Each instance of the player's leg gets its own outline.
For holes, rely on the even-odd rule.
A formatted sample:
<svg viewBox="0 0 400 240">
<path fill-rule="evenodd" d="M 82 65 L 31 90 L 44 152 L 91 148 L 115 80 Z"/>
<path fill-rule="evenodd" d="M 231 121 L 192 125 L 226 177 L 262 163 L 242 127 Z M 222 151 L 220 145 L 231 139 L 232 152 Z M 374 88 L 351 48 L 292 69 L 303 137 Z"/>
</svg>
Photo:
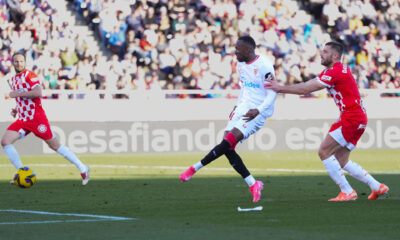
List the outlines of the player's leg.
<svg viewBox="0 0 400 240">
<path fill-rule="evenodd" d="M 225 154 L 228 150 L 230 150 L 234 149 L 238 141 L 240 141 L 243 139 L 243 135 L 238 129 L 234 128 L 231 131 L 227 132 L 223 139 L 221 143 L 213 148 L 200 162 L 201 162 L 203 166 L 205 166 L 214 160 Z"/>
<path fill-rule="evenodd" d="M 344 147 L 333 137 L 332 137 L 330 132 L 323 141 L 318 152 L 319 156 L 327 171 L 332 180 L 340 187 L 341 193 L 335 198 L 330 199 L 330 201 L 344 201 L 353 200 L 357 199 L 357 195 L 353 188 L 350 185 L 343 173 L 342 169 L 338 160 L 335 156 L 335 153 Z"/>
<path fill-rule="evenodd" d="M 348 172 L 351 176 L 360 181 L 366 184 L 370 187 L 372 192 L 368 198 L 369 200 L 373 200 L 377 199 L 381 195 L 386 194 L 389 190 L 388 186 L 384 184 L 379 182 L 374 178 L 364 169 L 360 165 L 348 159 L 351 151 L 346 147 L 341 149 L 335 153 L 335 155 L 341 165 L 342 169 Z"/>
<path fill-rule="evenodd" d="M 225 153 L 225 154 L 233 168 L 240 174 L 248 185 L 249 189 L 253 196 L 253 202 L 258 202 L 261 196 L 261 191 L 263 188 L 263 184 L 261 181 L 257 181 L 250 173 L 240 157 L 234 149 L 235 145 Z M 266 119 L 260 115 L 249 122 L 243 121 L 242 119 L 237 122 L 231 132 L 237 137 L 237 141 L 241 141 L 248 138 L 251 135 L 258 131 L 262 127 L 264 126 Z"/>
<path fill-rule="evenodd" d="M 13 144 L 16 141 L 21 137 L 21 133 L 17 131 L 11 130 L 6 130 L 6 131 L 2 137 L 1 142 L 1 144 L 7 156 L 16 169 L 22 168 L 23 166 L 22 162 L 18 153 L 16 149 Z"/>
<path fill-rule="evenodd" d="M 70 162 L 74 164 L 79 170 L 82 178 L 82 185 L 86 185 L 90 179 L 90 170 L 89 166 L 86 165 L 82 163 L 79 159 L 69 148 L 65 146 L 60 144 L 59 140 L 58 140 L 55 136 L 50 139 L 46 140 L 45 141 L 51 149 L 55 151 L 61 155 Z"/>
<path fill-rule="evenodd" d="M 243 162 L 241 158 L 234 149 L 232 150 L 228 150 L 228 152 L 224 154 L 228 159 L 233 168 L 239 173 L 248 185 L 253 196 L 253 200 L 254 202 L 258 202 L 261 196 L 261 191 L 263 187 L 263 183 L 260 181 L 256 181 L 254 177 L 252 176 Z"/>
<path fill-rule="evenodd" d="M 243 133 L 242 135 L 240 131 L 229 131 L 231 132 L 227 132 L 224 138 L 221 143 L 217 145 L 201 160 L 190 167 L 180 175 L 180 179 L 185 182 L 189 180 L 193 175 L 203 167 L 207 165 L 213 161 L 226 153 L 229 149 L 232 149 L 237 145 L 235 144 L 243 138 Z"/>
<path fill-rule="evenodd" d="M 79 170 L 82 177 L 82 185 L 86 185 L 89 180 L 89 171 L 90 171 L 89 167 L 83 164 L 79 159 L 68 147 L 61 145 L 59 141 L 56 137 L 51 130 L 48 120 L 44 112 L 37 112 L 34 119 L 30 123 L 30 130 L 38 137 L 45 141 L 50 148 L 55 151 L 61 155 L 70 162 L 74 164 Z"/>
<path fill-rule="evenodd" d="M 372 192 L 367 199 L 372 200 L 377 199 L 381 195 L 386 194 L 389 190 L 388 186 L 377 181 L 365 170 L 358 164 L 350 160 L 349 159 L 350 152 L 354 149 L 358 141 L 361 137 L 364 132 L 367 121 L 365 116 L 355 120 L 349 120 L 345 121 L 343 125 L 341 130 L 342 136 L 340 134 L 336 134 L 338 139 L 342 138 L 347 140 L 347 142 L 344 148 L 340 149 L 335 155 L 339 161 L 343 169 L 348 172 L 353 177 L 362 182 L 367 184 L 371 189 Z"/>
<path fill-rule="evenodd" d="M 225 129 L 225 133 L 223 141 L 212 149 L 202 160 L 198 162 L 191 166 L 180 175 L 180 179 L 185 182 L 191 179 L 192 176 L 203 167 L 219 157 L 227 152 L 228 150 L 236 145 L 237 139 L 244 138 L 240 136 L 235 136 L 234 134 L 239 135 L 236 131 L 232 133 L 231 132 L 235 125 L 241 118 L 244 115 L 240 114 L 232 114 Z"/>
</svg>

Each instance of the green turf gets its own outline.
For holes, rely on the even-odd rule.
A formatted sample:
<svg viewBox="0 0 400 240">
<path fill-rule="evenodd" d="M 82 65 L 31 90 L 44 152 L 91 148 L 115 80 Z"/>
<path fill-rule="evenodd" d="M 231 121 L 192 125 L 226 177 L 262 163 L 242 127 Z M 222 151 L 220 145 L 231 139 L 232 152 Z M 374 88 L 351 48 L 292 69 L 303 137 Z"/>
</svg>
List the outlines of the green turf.
<svg viewBox="0 0 400 240">
<path fill-rule="evenodd" d="M 338 188 L 330 179 L 326 173 L 273 171 L 270 169 L 324 170 L 315 152 L 291 152 L 251 153 L 241 154 L 255 177 L 265 183 L 262 199 L 257 204 L 251 203 L 251 196 L 245 183 L 230 167 L 226 160 L 222 158 L 203 169 L 188 183 L 181 183 L 177 177 L 183 169 L 199 160 L 203 154 L 93 155 L 81 156 L 82 160 L 92 166 L 92 181 L 86 186 L 81 186 L 79 176 L 74 167 L 57 155 L 45 156 L 23 156 L 24 165 L 30 166 L 36 171 L 38 182 L 30 189 L 21 189 L 8 183 L 14 171 L 3 154 L 0 158 L 0 209 L 20 209 L 51 212 L 93 214 L 137 218 L 135 221 L 115 221 L 1 225 L 7 222 L 18 222 L 87 219 L 83 217 L 36 215 L 24 213 L 0 212 L 0 234 L 0 239 L 19 239 L 23 236 L 30 239 L 188 239 L 312 239 L 325 240 L 334 239 L 371 240 L 400 239 L 400 163 L 398 150 L 387 150 L 365 151 L 357 150 L 352 155 L 352 159 L 370 171 L 395 172 L 391 174 L 384 173 L 372 174 L 379 180 L 386 183 L 391 188 L 389 198 L 375 201 L 365 200 L 370 192 L 367 186 L 348 177 L 349 181 L 358 193 L 359 199 L 353 202 L 337 203 L 327 202 L 327 199 L 338 194 Z M 260 212 L 237 212 L 238 205 L 244 208 L 259 206 L 265 208 Z M 56 165 L 41 165 L 47 163 Z"/>
</svg>

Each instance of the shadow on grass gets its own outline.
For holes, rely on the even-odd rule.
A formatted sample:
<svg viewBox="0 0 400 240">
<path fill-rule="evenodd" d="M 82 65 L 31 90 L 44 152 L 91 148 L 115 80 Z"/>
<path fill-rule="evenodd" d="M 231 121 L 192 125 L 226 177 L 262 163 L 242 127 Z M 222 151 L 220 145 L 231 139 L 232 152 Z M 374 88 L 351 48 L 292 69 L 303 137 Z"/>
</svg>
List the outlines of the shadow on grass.
<svg viewBox="0 0 400 240">
<path fill-rule="evenodd" d="M 391 187 L 389 199 L 374 201 L 365 200 L 370 192 L 368 187 L 348 177 L 349 181 L 359 194 L 359 200 L 353 202 L 337 203 L 327 202 L 327 199 L 338 195 L 339 189 L 326 175 L 314 176 L 297 176 L 265 176 L 259 178 L 265 185 L 260 203 L 251 203 L 251 196 L 245 183 L 240 177 L 195 177 L 187 183 L 182 183 L 177 179 L 165 178 L 129 179 L 92 180 L 87 186 L 81 186 L 79 181 L 39 181 L 30 189 L 20 189 L 5 182 L 0 182 L 0 209 L 19 209 L 52 212 L 94 214 L 113 216 L 138 218 L 138 221 L 115 222 L 111 221 L 84 223 L 64 223 L 0 225 L 0 236 L 7 236 L 3 239 L 17 239 L 21 228 L 30 233 L 30 239 L 178 239 L 186 238 L 193 239 L 238 239 L 258 237 L 272 239 L 348 239 L 398 239 L 400 232 L 398 225 L 400 221 L 400 194 L 398 187 L 400 180 L 400 175 L 375 175 L 376 178 Z M 263 210 L 259 212 L 237 212 L 238 205 L 244 208 L 263 206 Z M 13 221 L 21 221 L 15 215 L 0 216 L 0 222 Z"/>
</svg>

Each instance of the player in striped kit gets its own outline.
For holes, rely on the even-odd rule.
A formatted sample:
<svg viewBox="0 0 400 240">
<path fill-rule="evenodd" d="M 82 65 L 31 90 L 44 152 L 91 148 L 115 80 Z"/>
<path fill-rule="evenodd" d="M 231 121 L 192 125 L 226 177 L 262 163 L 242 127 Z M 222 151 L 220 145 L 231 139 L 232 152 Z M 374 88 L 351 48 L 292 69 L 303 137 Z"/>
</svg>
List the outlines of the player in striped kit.
<svg viewBox="0 0 400 240">
<path fill-rule="evenodd" d="M 86 185 L 90 179 L 89 172 L 89 167 L 83 164 L 69 148 L 61 144 L 51 130 L 45 113 L 41 104 L 42 89 L 37 75 L 33 72 L 26 69 L 26 58 L 24 54 L 19 51 L 12 56 L 12 63 L 15 70 L 16 74 L 12 79 L 12 90 L 9 94 L 10 97 L 16 99 L 17 107 L 12 109 L 11 114 L 14 118 L 18 113 L 18 119 L 8 127 L 1 140 L 1 144 L 6 154 L 16 169 L 22 168 L 23 166 L 19 155 L 13 144 L 16 141 L 23 138 L 31 132 L 46 142 L 49 147 L 61 155 L 76 166 L 79 170 L 82 178 L 82 184 Z"/>
<path fill-rule="evenodd" d="M 225 155 L 234 169 L 242 176 L 248 185 L 253 197 L 253 202 L 258 202 L 260 198 L 263 185 L 262 181 L 256 181 L 254 177 L 252 176 L 235 150 L 236 142 L 243 141 L 263 127 L 267 118 L 273 115 L 276 92 L 265 88 L 267 74 L 274 74 L 274 70 L 272 64 L 266 59 L 255 54 L 256 43 L 250 36 L 242 36 L 237 40 L 235 53 L 238 61 L 237 70 L 239 74 L 241 89 L 240 95 L 236 105 L 230 115 L 223 141 L 212 149 L 202 160 L 190 167 L 180 175 L 180 179 L 185 182 L 189 180 L 197 171 L 219 157 Z"/>
<path fill-rule="evenodd" d="M 340 117 L 331 127 L 326 137 L 323 141 L 318 152 L 320 158 L 332 180 L 340 187 L 341 191 L 336 198 L 329 199 L 329 201 L 343 201 L 356 200 L 358 197 L 356 191 L 351 187 L 343 173 L 342 169 L 346 171 L 353 177 L 369 186 L 372 191 L 368 198 L 370 200 L 374 200 L 389 191 L 388 186 L 375 180 L 370 174 L 359 165 L 349 159 L 350 152 L 354 149 L 358 141 L 364 132 L 367 124 L 367 115 L 362 103 L 356 82 L 348 66 L 340 62 L 344 49 L 340 43 L 334 42 L 328 42 L 321 51 L 321 62 L 326 68 L 319 76 L 306 82 L 297 84 L 290 86 L 282 86 L 278 84 L 273 76 L 270 77 L 271 84 L 267 87 L 274 90 L 279 93 L 286 93 L 303 95 L 326 88 L 338 107 L 340 112 Z"/>
</svg>

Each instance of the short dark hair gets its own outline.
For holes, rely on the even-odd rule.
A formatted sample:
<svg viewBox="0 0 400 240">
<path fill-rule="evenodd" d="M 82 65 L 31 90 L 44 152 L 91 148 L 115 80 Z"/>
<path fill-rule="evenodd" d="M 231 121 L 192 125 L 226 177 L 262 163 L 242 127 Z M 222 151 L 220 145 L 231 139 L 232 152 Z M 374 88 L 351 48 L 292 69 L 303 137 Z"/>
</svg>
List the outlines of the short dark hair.
<svg viewBox="0 0 400 240">
<path fill-rule="evenodd" d="M 325 44 L 326 45 L 331 47 L 331 49 L 332 49 L 339 54 L 339 57 L 341 57 L 344 51 L 344 46 L 340 43 L 332 41 Z"/>
<path fill-rule="evenodd" d="M 26 58 L 25 53 L 21 52 L 22 51 L 18 51 L 13 54 L 11 59 L 14 60 L 14 57 L 18 55 L 19 55 L 23 56 L 26 61 Z"/>
<path fill-rule="evenodd" d="M 238 38 L 238 41 L 243 41 L 243 42 L 254 50 L 256 48 L 256 44 L 254 40 L 251 36 L 245 35 L 246 36 L 242 36 Z"/>
</svg>

